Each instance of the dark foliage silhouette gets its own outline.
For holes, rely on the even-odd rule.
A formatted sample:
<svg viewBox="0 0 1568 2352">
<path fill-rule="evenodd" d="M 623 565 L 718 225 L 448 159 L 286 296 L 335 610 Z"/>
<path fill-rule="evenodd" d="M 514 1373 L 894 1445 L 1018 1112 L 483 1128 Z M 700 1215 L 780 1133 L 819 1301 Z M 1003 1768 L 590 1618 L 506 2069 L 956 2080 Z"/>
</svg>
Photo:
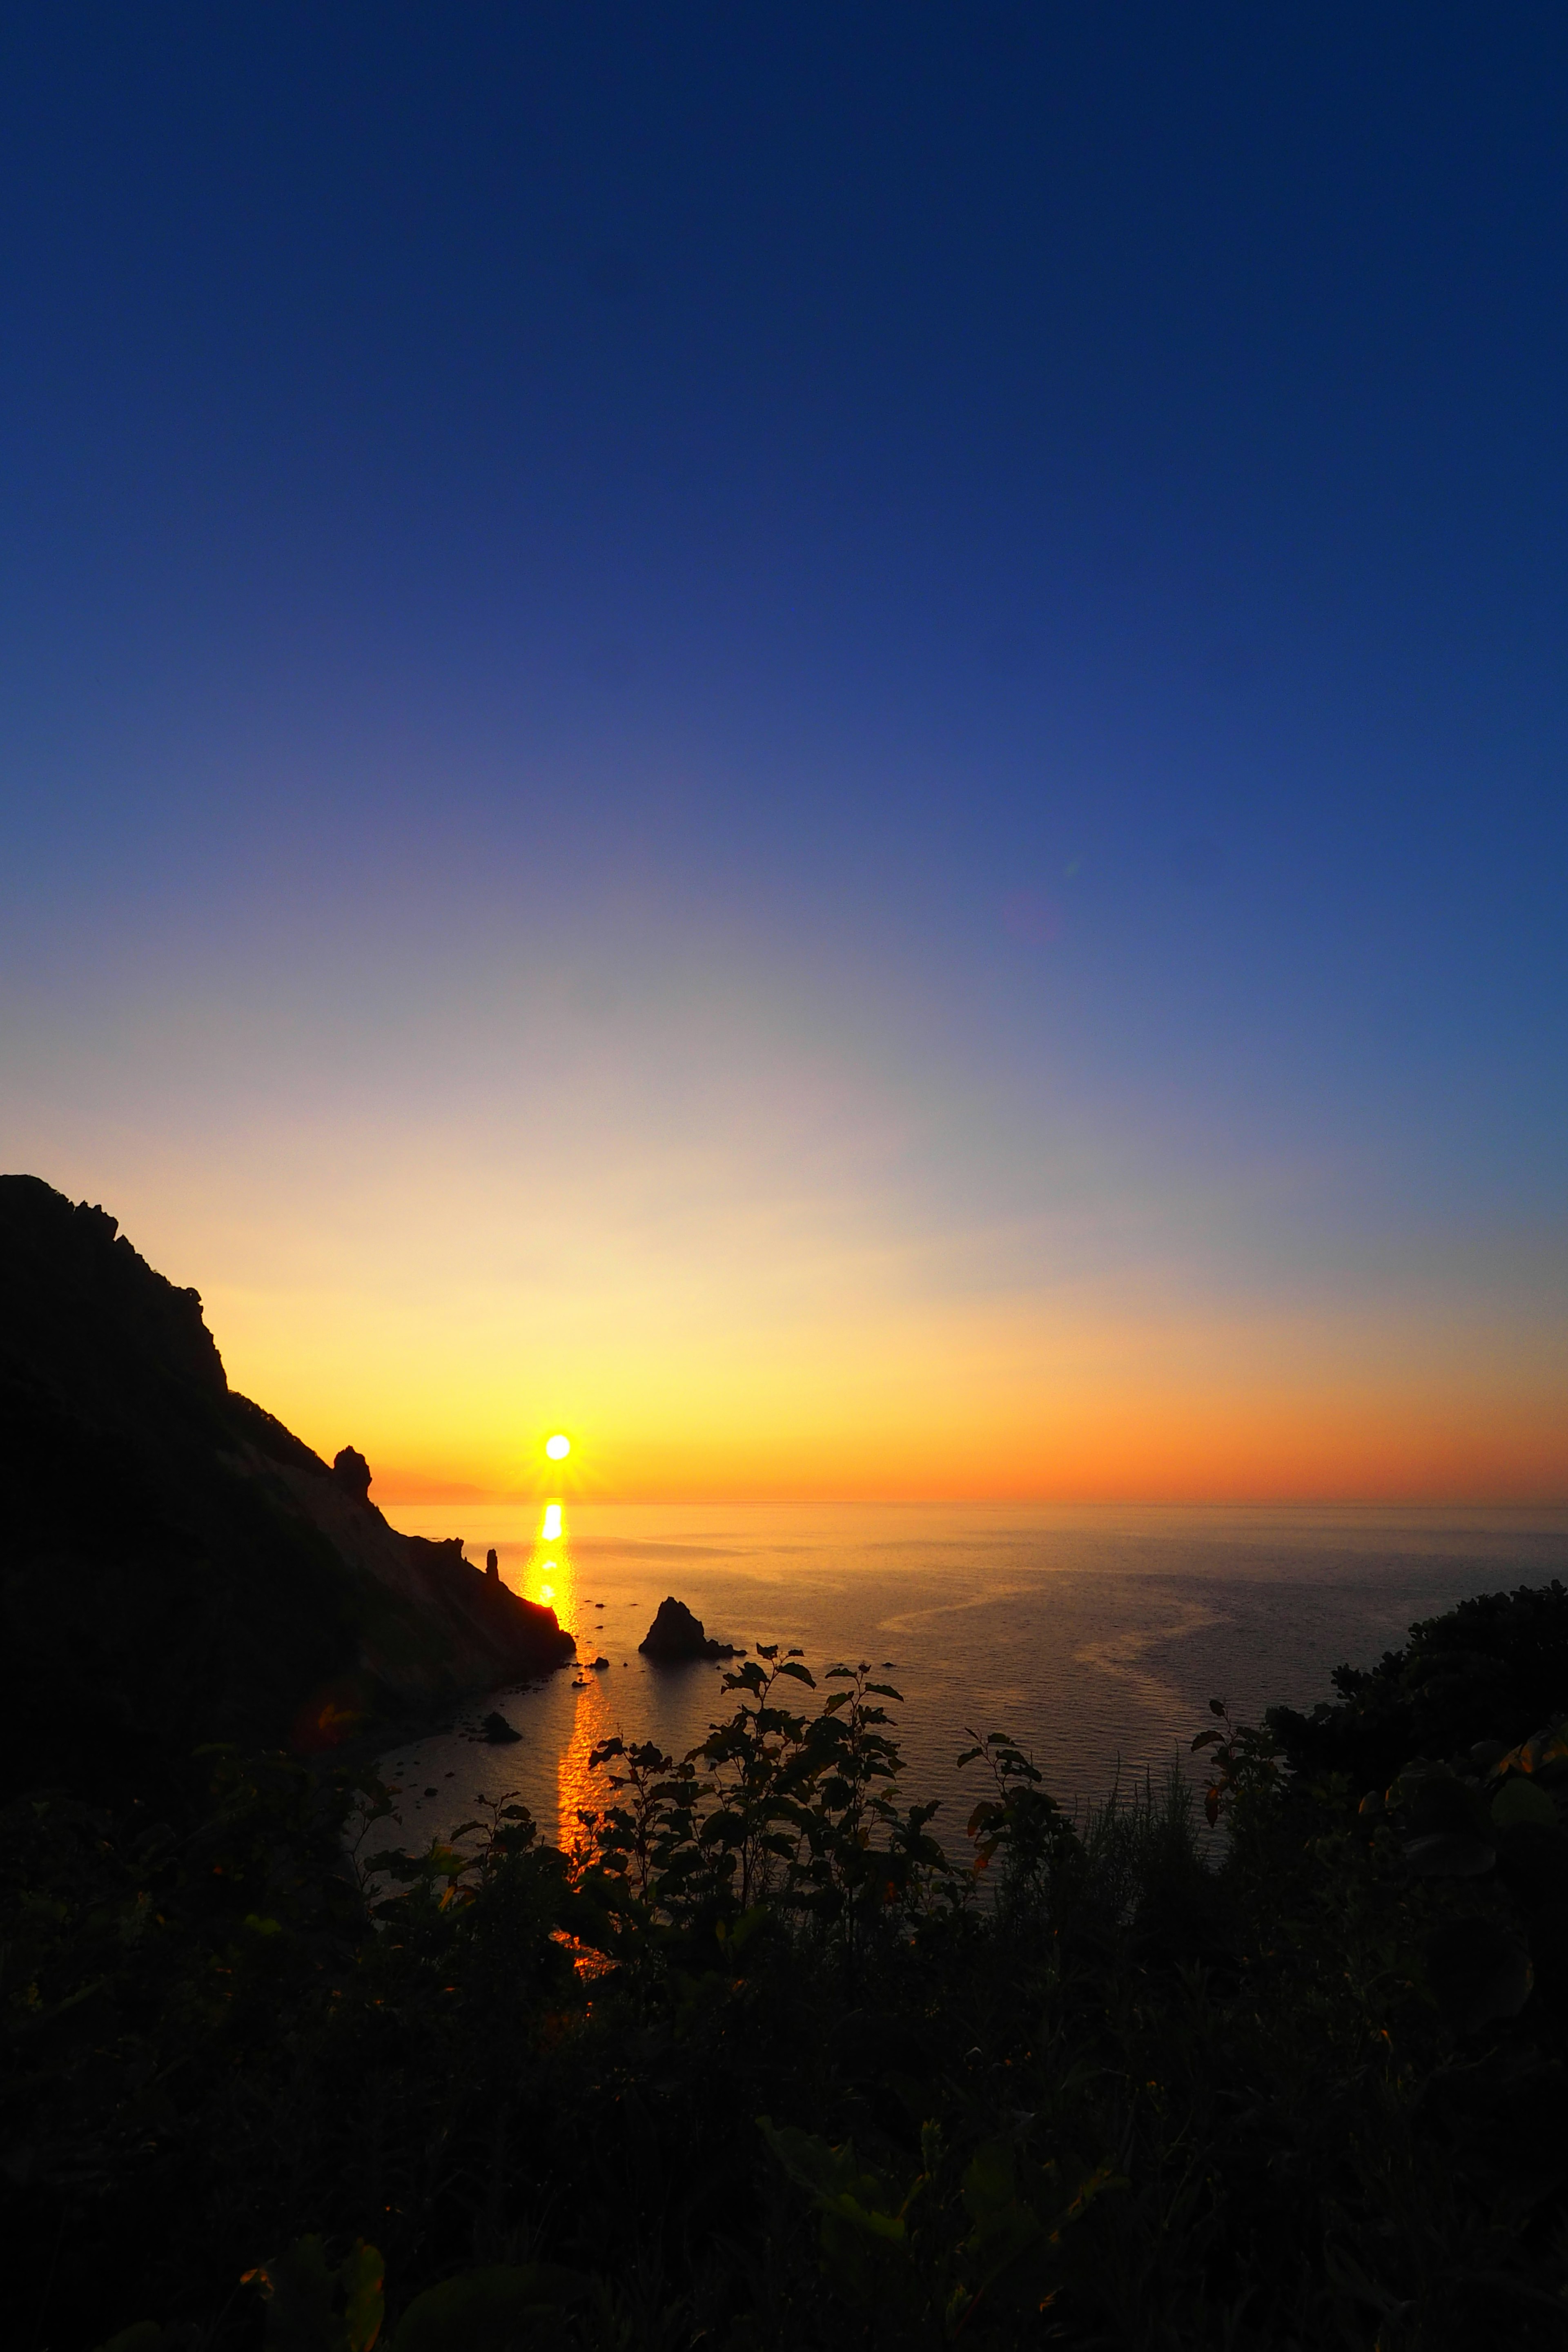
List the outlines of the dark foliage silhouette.
<svg viewBox="0 0 1568 2352">
<path fill-rule="evenodd" d="M 1402 1757 L 1386 1783 L 1292 1769 L 1271 1735 L 1215 1713 L 1193 1744 L 1209 1762 L 1214 1832 L 1183 1772 L 1069 1819 L 1005 1728 L 975 1735 L 968 1859 L 948 1854 L 900 1788 L 895 1692 L 853 1664 L 824 1673 L 763 1651 L 724 1677 L 729 1711 L 689 1756 L 616 1738 L 595 1752 L 604 1791 L 568 1853 L 543 1845 L 521 1805 L 500 1801 L 420 1855 L 382 1843 L 395 1791 L 282 1757 L 208 1750 L 206 1797 L 181 1811 L 37 1793 L 4 1814 L 6 2267 L 40 2346 L 163 2352 L 270 2344 L 283 2352 L 458 2352 L 458 2347 L 725 2347 L 973 2346 L 1557 2347 L 1568 2315 L 1563 2105 L 1568 1732 L 1550 1722 L 1523 1740 Z M 1353 1687 L 1317 1736 L 1353 1738 Z"/>
</svg>

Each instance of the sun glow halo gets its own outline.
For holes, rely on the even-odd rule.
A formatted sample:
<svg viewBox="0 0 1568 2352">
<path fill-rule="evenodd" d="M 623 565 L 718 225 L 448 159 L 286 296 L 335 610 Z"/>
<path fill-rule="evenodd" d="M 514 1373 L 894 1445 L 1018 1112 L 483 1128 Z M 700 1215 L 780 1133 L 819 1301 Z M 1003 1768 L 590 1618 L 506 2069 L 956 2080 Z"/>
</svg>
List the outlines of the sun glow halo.
<svg viewBox="0 0 1568 2352">
<path fill-rule="evenodd" d="M 544 1449 L 546 1455 L 552 1461 L 563 1461 L 571 1452 L 570 1440 L 563 1434 L 556 1433 L 546 1439 Z"/>
</svg>

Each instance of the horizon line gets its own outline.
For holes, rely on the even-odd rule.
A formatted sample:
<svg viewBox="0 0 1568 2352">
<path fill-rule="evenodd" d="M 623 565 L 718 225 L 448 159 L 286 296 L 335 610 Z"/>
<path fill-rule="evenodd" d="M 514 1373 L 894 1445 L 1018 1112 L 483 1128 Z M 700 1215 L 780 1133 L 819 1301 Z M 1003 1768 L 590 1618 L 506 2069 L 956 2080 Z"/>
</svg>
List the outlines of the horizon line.
<svg viewBox="0 0 1568 2352">
<path fill-rule="evenodd" d="M 1271 1496 L 1216 1497 L 1017 1495 L 803 1495 L 799 1493 L 659 1493 L 613 1492 L 573 1496 L 574 1506 L 657 1507 L 893 1508 L 1030 1507 L 1079 1509 L 1458 1511 L 1568 1511 L 1568 1495 L 1519 1498 L 1458 1496 L 1375 1498 L 1352 1494 L 1330 1496 Z M 380 1507 L 527 1507 L 557 1497 L 541 1489 L 487 1490 L 470 1486 L 375 1496 L 374 1481 L 371 1498 Z"/>
</svg>

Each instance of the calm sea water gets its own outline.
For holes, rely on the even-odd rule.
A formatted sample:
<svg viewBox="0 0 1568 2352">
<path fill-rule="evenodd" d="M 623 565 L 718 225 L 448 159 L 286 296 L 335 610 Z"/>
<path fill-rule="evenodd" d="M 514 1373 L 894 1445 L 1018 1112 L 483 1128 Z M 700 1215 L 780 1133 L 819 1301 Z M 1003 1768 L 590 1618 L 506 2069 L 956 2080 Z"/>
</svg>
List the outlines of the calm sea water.
<svg viewBox="0 0 1568 2352">
<path fill-rule="evenodd" d="M 419 1843 L 468 1814 L 477 1795 L 520 1794 L 548 1837 L 572 1841 L 577 1809 L 596 1801 L 586 1759 L 595 1743 L 615 1732 L 680 1753 L 697 1744 L 724 1707 L 718 1666 L 653 1669 L 637 1653 L 661 1598 L 676 1594 L 722 1640 L 799 1646 L 812 1670 L 867 1659 L 900 1690 L 907 1798 L 940 1797 L 939 1827 L 954 1846 L 977 1793 L 953 1763 L 968 1727 L 1007 1730 L 1031 1748 L 1053 1791 L 1068 1803 L 1100 1795 L 1184 1751 L 1216 1695 L 1240 1714 L 1331 1696 L 1330 1670 L 1342 1660 L 1370 1664 L 1416 1620 L 1474 1592 L 1568 1575 L 1568 1511 L 1099 1508 L 995 1506 L 646 1506 L 574 1503 L 548 1507 L 395 1507 L 388 1516 L 412 1534 L 464 1533 L 470 1560 L 496 1547 L 505 1580 L 531 1600 L 548 1599 L 586 1662 L 603 1654 L 611 1664 L 575 1690 L 569 1671 L 530 1691 L 500 1693 L 465 1711 L 456 1729 L 390 1750 L 384 1763 L 404 1790 L 402 1826 Z M 522 1736 L 520 1745 L 489 1748 L 464 1734 L 494 1704 Z"/>
</svg>

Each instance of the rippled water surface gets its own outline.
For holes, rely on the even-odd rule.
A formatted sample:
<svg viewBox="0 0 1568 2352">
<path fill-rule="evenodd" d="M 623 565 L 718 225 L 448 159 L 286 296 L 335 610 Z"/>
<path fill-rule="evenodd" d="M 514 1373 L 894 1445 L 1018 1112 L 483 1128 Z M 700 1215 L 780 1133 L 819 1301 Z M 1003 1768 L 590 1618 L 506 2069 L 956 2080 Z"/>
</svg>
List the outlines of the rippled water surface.
<svg viewBox="0 0 1568 2352">
<path fill-rule="evenodd" d="M 404 1790 L 402 1824 L 416 1842 L 466 1816 L 476 1796 L 518 1792 L 549 1837 L 571 1840 L 578 1808 L 596 1801 L 587 1754 L 615 1731 L 679 1753 L 698 1743 L 724 1705 L 718 1666 L 653 1669 L 637 1652 L 662 1597 L 676 1594 L 722 1640 L 800 1646 L 811 1669 L 865 1658 L 900 1688 L 907 1796 L 942 1799 L 939 1826 L 956 1843 L 975 1794 L 953 1766 L 967 1727 L 1006 1729 L 1027 1745 L 1064 1801 L 1094 1796 L 1184 1749 L 1215 1694 L 1242 1714 L 1331 1696 L 1330 1669 L 1342 1659 L 1370 1664 L 1410 1623 L 1471 1593 L 1568 1573 L 1568 1512 L 1119 1509 L 993 1506 L 643 1506 L 576 1503 L 558 1496 L 559 1533 L 545 1499 L 531 1507 L 392 1507 L 388 1517 L 410 1533 L 464 1536 L 470 1560 L 496 1547 L 504 1580 L 529 1599 L 550 1601 L 585 1663 L 603 1654 L 607 1669 L 485 1699 L 451 1731 L 390 1750 L 385 1763 Z M 477 1745 L 461 1728 L 496 1704 L 523 1737 L 512 1747 Z"/>
</svg>

